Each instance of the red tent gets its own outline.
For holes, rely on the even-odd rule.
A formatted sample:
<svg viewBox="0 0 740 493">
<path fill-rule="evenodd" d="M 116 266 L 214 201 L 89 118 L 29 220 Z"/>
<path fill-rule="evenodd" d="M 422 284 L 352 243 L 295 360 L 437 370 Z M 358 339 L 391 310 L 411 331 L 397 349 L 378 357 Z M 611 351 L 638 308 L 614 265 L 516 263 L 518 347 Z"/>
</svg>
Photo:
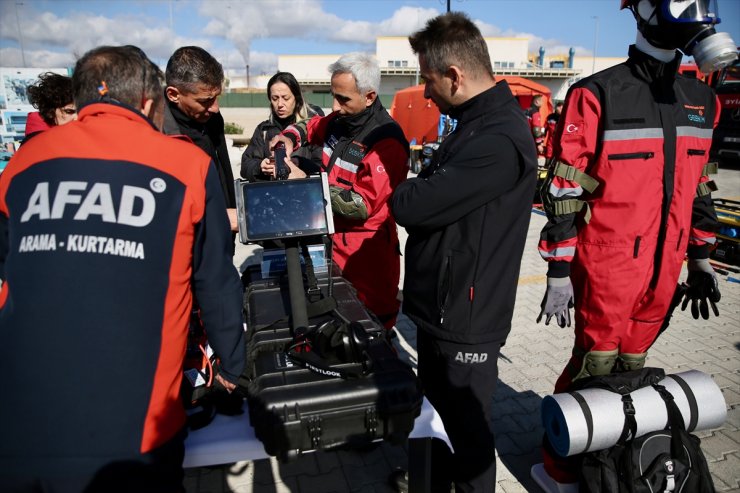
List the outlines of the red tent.
<svg viewBox="0 0 740 493">
<path fill-rule="evenodd" d="M 391 116 L 397 121 L 404 131 L 406 138 L 410 141 L 415 138 L 417 144 L 434 141 L 437 139 L 437 132 L 440 113 L 436 105 L 430 100 L 424 98 L 424 84 L 399 90 L 394 96 L 390 111 Z M 553 111 L 551 96 L 551 91 L 545 86 L 525 78 L 513 76 L 497 76 L 495 81 L 505 80 L 524 110 L 529 108 L 533 95 L 540 94 L 544 95 L 545 102 L 541 108 L 543 120 Z"/>
</svg>

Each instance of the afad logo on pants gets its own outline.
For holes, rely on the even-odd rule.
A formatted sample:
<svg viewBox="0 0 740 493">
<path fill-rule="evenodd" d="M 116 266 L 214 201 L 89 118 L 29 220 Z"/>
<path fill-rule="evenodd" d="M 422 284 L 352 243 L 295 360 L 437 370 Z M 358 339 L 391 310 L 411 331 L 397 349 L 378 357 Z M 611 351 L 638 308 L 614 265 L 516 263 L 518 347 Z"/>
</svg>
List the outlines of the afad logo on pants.
<svg viewBox="0 0 740 493">
<path fill-rule="evenodd" d="M 455 361 L 463 363 L 482 363 L 488 360 L 488 353 L 480 353 L 458 352 L 455 357 Z"/>
</svg>

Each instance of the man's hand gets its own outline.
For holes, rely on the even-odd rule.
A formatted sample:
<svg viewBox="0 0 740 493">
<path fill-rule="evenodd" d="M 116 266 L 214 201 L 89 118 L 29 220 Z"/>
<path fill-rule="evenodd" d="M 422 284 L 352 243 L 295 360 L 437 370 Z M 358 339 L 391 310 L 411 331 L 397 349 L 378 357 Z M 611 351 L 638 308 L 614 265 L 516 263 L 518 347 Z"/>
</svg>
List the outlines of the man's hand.
<svg viewBox="0 0 740 493">
<path fill-rule="evenodd" d="M 285 146 L 286 156 L 290 157 L 294 150 L 292 140 L 282 134 L 278 134 L 270 140 L 269 145 L 269 149 L 273 152 L 275 146 L 278 142 L 282 142 Z"/>
<path fill-rule="evenodd" d="M 227 391 L 229 393 L 233 392 L 236 388 L 236 385 L 224 379 L 220 374 L 216 374 L 215 377 L 216 381 L 224 387 Z"/>
<path fill-rule="evenodd" d="M 571 326 L 570 310 L 574 305 L 573 287 L 569 277 L 561 278 L 557 278 L 547 277 L 547 289 L 545 294 L 541 303 L 541 311 L 536 320 L 538 324 L 544 315 L 546 314 L 545 325 L 549 325 L 550 319 L 554 316 L 557 322 L 560 327 Z"/>
<path fill-rule="evenodd" d="M 691 313 L 694 319 L 698 319 L 700 314 L 706 321 L 709 317 L 709 306 L 710 304 L 715 316 L 720 316 L 716 304 L 721 298 L 715 273 L 710 264 L 708 259 L 688 259 L 688 274 L 686 283 L 688 287 L 684 296 L 681 308 L 685 310 L 691 300 Z"/>
<path fill-rule="evenodd" d="M 287 179 L 292 179 L 305 178 L 308 176 L 307 173 L 300 169 L 296 162 L 294 162 L 291 158 L 287 157 L 286 158 L 285 162 L 289 169 L 290 173 Z"/>
<path fill-rule="evenodd" d="M 228 208 L 226 209 L 231 229 L 231 231 L 236 232 L 238 231 L 238 227 L 237 210 L 234 208 Z"/>
</svg>

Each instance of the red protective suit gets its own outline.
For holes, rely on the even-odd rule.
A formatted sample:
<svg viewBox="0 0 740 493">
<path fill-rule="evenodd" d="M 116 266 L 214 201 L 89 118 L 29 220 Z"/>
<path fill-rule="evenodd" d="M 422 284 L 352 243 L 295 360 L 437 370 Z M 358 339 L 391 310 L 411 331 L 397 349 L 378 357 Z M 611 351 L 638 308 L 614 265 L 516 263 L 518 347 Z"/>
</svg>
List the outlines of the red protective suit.
<svg viewBox="0 0 740 493">
<path fill-rule="evenodd" d="M 539 155 L 542 155 L 544 151 L 541 146 L 543 146 L 545 137 L 545 128 L 543 124 L 541 112 L 539 107 L 532 105 L 525 113 L 527 117 L 531 132 Z"/>
<path fill-rule="evenodd" d="M 388 203 L 394 188 L 407 177 L 408 144 L 400 127 L 388 114 L 377 99 L 370 108 L 357 115 L 344 117 L 335 112 L 325 117 L 315 117 L 307 122 L 289 127 L 283 132 L 299 146 L 302 142 L 323 146 L 323 168 L 329 175 L 329 183 L 352 191 L 363 198 L 368 214 L 367 220 L 349 219 L 334 213 L 335 228 L 333 258 L 342 271 L 344 276 L 357 289 L 359 298 L 390 329 L 394 324 L 400 304 L 397 298 L 400 275 L 400 249 L 396 226 Z"/>
<path fill-rule="evenodd" d="M 710 88 L 698 80 L 676 75 L 681 55 L 666 65 L 631 47 L 628 61 L 596 74 L 570 87 L 555 138 L 555 165 L 550 168 L 545 202 L 549 220 L 542 232 L 538 250 L 549 263 L 548 277 L 571 276 L 575 302 L 575 345 L 572 357 L 556 384 L 555 392 L 564 392 L 582 368 L 585 353 L 593 351 L 613 351 L 619 355 L 644 355 L 655 339 L 669 307 L 687 248 L 692 258 L 706 258 L 716 222 L 705 171 L 714 126 L 719 118 L 718 102 Z M 547 471 L 559 482 L 570 482 L 572 478 L 558 476 L 556 471 Z"/>
<path fill-rule="evenodd" d="M 546 140 L 545 147 L 545 156 L 548 160 L 553 157 L 554 149 L 554 141 L 555 131 L 560 115 L 558 112 L 554 112 L 547 116 L 545 127 Z"/>
</svg>

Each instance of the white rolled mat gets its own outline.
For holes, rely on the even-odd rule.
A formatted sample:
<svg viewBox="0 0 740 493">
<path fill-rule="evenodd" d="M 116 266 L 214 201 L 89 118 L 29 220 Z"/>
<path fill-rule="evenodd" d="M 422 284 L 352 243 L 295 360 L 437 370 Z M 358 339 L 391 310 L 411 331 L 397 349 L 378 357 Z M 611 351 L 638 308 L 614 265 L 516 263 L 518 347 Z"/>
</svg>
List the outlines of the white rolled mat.
<svg viewBox="0 0 740 493">
<path fill-rule="evenodd" d="M 543 399 L 541 411 L 543 424 L 551 445 L 560 456 L 568 456 L 607 448 L 616 444 L 624 425 L 625 418 L 620 394 L 601 389 L 584 389 L 578 391 L 587 408 L 586 413 L 572 393 L 554 394 Z M 688 431 L 712 429 L 721 426 L 726 418 L 726 405 L 722 392 L 709 375 L 696 370 L 666 376 L 660 383 L 673 395 L 675 402 L 681 413 Z M 664 429 L 667 425 L 667 413 L 664 401 L 651 385 L 631 392 L 637 427 L 636 436 L 641 436 L 650 432 Z M 689 396 L 681 386 L 679 380 L 685 381 Z M 592 425 L 590 434 L 587 414 L 590 414 Z"/>
</svg>

